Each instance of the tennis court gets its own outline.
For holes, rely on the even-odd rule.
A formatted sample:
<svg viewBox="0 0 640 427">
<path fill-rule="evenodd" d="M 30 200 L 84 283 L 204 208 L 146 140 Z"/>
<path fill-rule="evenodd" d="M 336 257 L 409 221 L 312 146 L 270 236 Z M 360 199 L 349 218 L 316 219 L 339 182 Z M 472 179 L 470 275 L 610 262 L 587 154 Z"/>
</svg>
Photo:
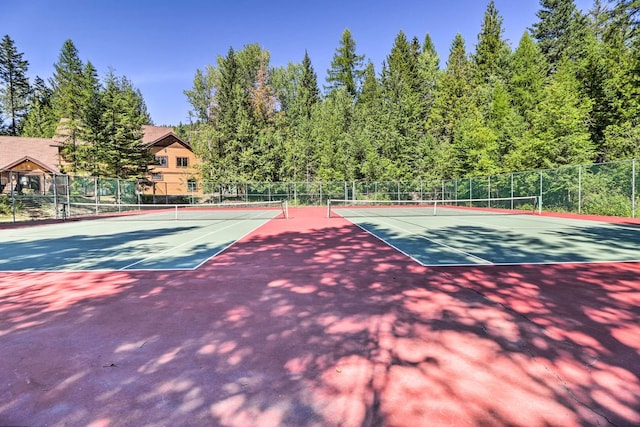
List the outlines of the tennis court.
<svg viewBox="0 0 640 427">
<path fill-rule="evenodd" d="M 162 212 L 140 214 L 137 210 L 98 213 L 100 217 L 0 230 L 3 257 L 21 268 L 5 261 L 0 272 L 0 425 L 33 425 L 348 426 L 640 426 L 640 303 L 639 220 L 544 214 L 509 212 L 510 206 L 446 206 L 374 206 L 338 203 L 330 208 L 252 209 L 242 214 L 259 218 L 182 218 L 180 209 L 163 207 Z"/>
<path fill-rule="evenodd" d="M 329 214 L 340 215 L 425 266 L 501 265 L 564 263 L 640 261 L 640 228 L 637 224 L 613 223 L 602 221 L 541 215 L 535 205 L 537 197 L 490 199 L 467 201 L 424 201 L 414 202 L 346 201 L 338 200 L 330 201 Z"/>
<path fill-rule="evenodd" d="M 0 260 L 0 270 L 15 271 L 119 270 L 172 270 L 196 268 L 250 232 L 271 219 L 286 216 L 286 208 L 282 202 L 268 203 L 201 205 L 105 205 L 77 203 L 64 205 L 69 214 L 68 221 L 34 227 L 23 227 L 0 230 L 0 253 L 5 254 Z"/>
</svg>

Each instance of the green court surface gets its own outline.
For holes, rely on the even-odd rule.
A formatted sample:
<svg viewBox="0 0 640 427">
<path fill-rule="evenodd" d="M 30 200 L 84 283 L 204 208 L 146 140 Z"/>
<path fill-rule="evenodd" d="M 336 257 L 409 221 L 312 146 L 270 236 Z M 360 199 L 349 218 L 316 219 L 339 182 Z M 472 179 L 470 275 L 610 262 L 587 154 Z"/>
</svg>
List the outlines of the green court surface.
<svg viewBox="0 0 640 427">
<path fill-rule="evenodd" d="M 279 212 L 265 212 L 257 211 L 240 219 L 186 219 L 182 220 L 121 217 L 73 221 L 0 230 L 0 271 L 59 271 L 82 270 L 143 270 L 194 269 L 273 217 L 277 216 Z"/>
<path fill-rule="evenodd" d="M 363 229 L 425 266 L 464 265 L 492 265 L 640 261 L 640 224 L 613 223 L 527 214 L 523 215 L 477 214 L 442 216 L 395 214 L 392 209 L 374 209 L 369 213 L 360 209 L 336 208 L 334 212 L 346 218 Z"/>
</svg>

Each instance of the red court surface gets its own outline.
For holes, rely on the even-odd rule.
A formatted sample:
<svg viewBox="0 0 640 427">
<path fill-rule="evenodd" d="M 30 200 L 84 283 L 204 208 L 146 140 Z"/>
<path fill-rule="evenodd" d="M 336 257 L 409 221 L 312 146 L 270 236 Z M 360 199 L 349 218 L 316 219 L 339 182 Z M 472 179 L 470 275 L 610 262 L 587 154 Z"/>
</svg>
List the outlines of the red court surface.
<svg viewBox="0 0 640 427">
<path fill-rule="evenodd" d="M 197 270 L 152 272 L 0 273 L 0 425 L 94 426 L 279 426 L 628 426 L 640 424 L 640 263 L 626 263 L 532 266 L 423 267 L 341 218 L 325 219 L 323 208 L 290 209 L 290 220 L 272 220 Z"/>
</svg>

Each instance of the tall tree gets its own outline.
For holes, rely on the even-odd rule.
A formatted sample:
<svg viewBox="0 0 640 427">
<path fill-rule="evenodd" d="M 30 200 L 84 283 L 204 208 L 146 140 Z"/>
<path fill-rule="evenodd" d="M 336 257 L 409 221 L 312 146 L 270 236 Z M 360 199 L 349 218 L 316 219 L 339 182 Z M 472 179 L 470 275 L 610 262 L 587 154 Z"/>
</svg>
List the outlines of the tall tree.
<svg viewBox="0 0 640 427">
<path fill-rule="evenodd" d="M 575 75 L 574 64 L 567 59 L 563 59 L 558 65 L 556 73 L 549 77 L 549 81 L 544 90 L 544 96 L 532 115 L 532 126 L 510 157 L 509 162 L 519 169 L 530 169 L 555 167 L 563 165 L 587 163 L 594 159 L 595 148 L 590 138 L 589 129 L 589 119 L 592 106 L 591 100 L 581 94 L 580 85 Z"/>
<path fill-rule="evenodd" d="M 56 131 L 56 135 L 62 142 L 61 154 L 66 161 L 70 162 L 72 172 L 78 172 L 78 145 L 81 135 L 83 108 L 83 91 L 85 80 L 83 69 L 83 64 L 79 57 L 77 49 L 71 40 L 65 40 L 57 61 L 54 65 L 54 73 L 50 81 L 53 91 L 52 103 L 57 120 L 62 121 Z"/>
<path fill-rule="evenodd" d="M 532 35 L 537 40 L 553 71 L 563 58 L 574 60 L 583 54 L 584 47 L 581 42 L 584 38 L 587 27 L 586 17 L 577 9 L 573 0 L 540 0 L 542 8 L 537 13 L 538 20 L 531 28 Z"/>
<path fill-rule="evenodd" d="M 356 103 L 353 131 L 355 145 L 361 149 L 363 162 L 359 166 L 358 176 L 369 181 L 374 181 L 382 177 L 386 177 L 391 168 L 388 159 L 384 154 L 385 140 L 383 129 L 386 125 L 383 112 L 384 104 L 381 85 L 376 76 L 374 65 L 369 61 L 365 69 L 361 92 Z"/>
<path fill-rule="evenodd" d="M 141 94 L 126 77 L 118 77 L 111 70 L 105 79 L 102 100 L 103 111 L 102 118 L 103 131 L 97 145 L 95 152 L 99 157 L 95 164 L 100 166 L 101 175 L 122 178 L 141 177 L 147 172 L 153 158 L 148 147 L 142 143 L 142 126 L 151 122 Z"/>
<path fill-rule="evenodd" d="M 99 162 L 100 154 L 98 151 L 97 143 L 102 136 L 103 128 L 102 118 L 103 114 L 103 107 L 101 95 L 102 88 L 99 79 L 97 70 L 89 60 L 84 66 L 83 71 L 83 79 L 80 119 L 81 125 L 79 135 L 79 139 L 83 142 L 78 145 L 76 159 L 78 169 L 94 174 L 100 174 Z"/>
<path fill-rule="evenodd" d="M 637 0 L 609 0 L 610 3 L 613 3 L 612 16 L 614 21 L 621 25 L 625 26 L 627 31 L 624 37 L 628 40 L 636 39 L 640 34 L 638 33 L 638 29 L 640 22 L 640 2 Z"/>
<path fill-rule="evenodd" d="M 33 84 L 29 104 L 27 117 L 25 117 L 24 126 L 22 130 L 22 135 L 28 137 L 51 138 L 54 134 L 57 122 L 52 106 L 52 101 L 53 91 L 49 88 L 44 80 L 39 77 L 36 77 Z"/>
<path fill-rule="evenodd" d="M 418 67 L 418 59 L 419 51 L 415 52 L 415 45 L 409 43 L 404 33 L 401 30 L 396 37 L 389 56 L 386 61 L 387 66 L 383 72 L 383 81 L 393 99 L 401 96 L 401 92 L 419 92 L 421 88 Z"/>
<path fill-rule="evenodd" d="M 494 0 L 491 0 L 488 5 L 484 15 L 484 20 L 478 38 L 478 42 L 475 53 L 471 56 L 474 66 L 474 75 L 477 84 L 487 83 L 493 78 L 500 76 L 504 76 L 507 68 L 508 58 L 511 52 L 507 43 L 502 37 L 504 30 L 502 26 L 503 20 L 495 6 Z"/>
<path fill-rule="evenodd" d="M 197 69 L 194 79 L 192 89 L 183 91 L 187 98 L 193 109 L 188 114 L 194 118 L 196 122 L 207 123 L 211 118 L 211 113 L 214 97 L 214 91 L 216 79 L 216 71 L 214 67 L 209 65 L 203 70 Z"/>
<path fill-rule="evenodd" d="M 297 105 L 294 124 L 294 134 L 297 141 L 295 145 L 300 152 L 296 157 L 299 161 L 299 166 L 296 167 L 296 172 L 300 171 L 304 171 L 304 177 L 308 182 L 311 178 L 314 170 L 314 154 L 317 148 L 313 145 L 312 132 L 312 124 L 311 119 L 320 102 L 320 96 L 316 74 L 307 51 L 306 50 L 302 63 L 302 72 L 300 78 L 298 91 L 299 95 L 296 105 Z"/>
<path fill-rule="evenodd" d="M 274 94 L 274 90 L 271 86 L 270 82 L 269 59 L 268 52 L 262 51 L 260 55 L 260 61 L 254 84 L 249 88 L 251 104 L 253 108 L 253 114 L 257 121 L 263 126 L 272 121 L 274 115 L 276 110 L 276 99 Z"/>
<path fill-rule="evenodd" d="M 394 137 L 386 139 L 384 154 L 396 167 L 397 178 L 409 178 L 415 169 L 416 155 L 416 145 L 425 133 L 426 106 L 422 92 L 423 86 L 419 71 L 419 65 L 420 45 L 416 38 L 410 43 L 401 30 L 396 37 L 390 54 L 387 58 L 387 66 L 383 69 L 382 78 L 382 88 L 385 99 L 384 110 L 386 114 L 387 128 Z"/>
<path fill-rule="evenodd" d="M 453 176 L 452 164 L 453 148 L 456 132 L 460 131 L 458 127 L 462 120 L 469 115 L 474 107 L 473 90 L 471 83 L 472 74 L 471 65 L 466 50 L 464 38 L 458 32 L 452 42 L 445 70 L 439 79 L 433 107 L 429 118 L 428 125 L 435 139 L 434 154 L 434 170 L 437 177 L 449 177 Z"/>
<path fill-rule="evenodd" d="M 420 91 L 428 113 L 433 104 L 434 94 L 436 87 L 439 74 L 439 57 L 429 34 L 426 34 L 421 51 L 418 57 L 418 73 L 421 84 Z"/>
<path fill-rule="evenodd" d="M 350 131 L 354 115 L 354 105 L 353 98 L 346 88 L 334 90 L 314 112 L 312 119 L 312 131 L 311 135 L 314 145 L 314 162 L 315 178 L 324 181 L 333 181 L 352 180 L 356 179 L 355 172 L 355 166 L 360 160 L 354 149 Z"/>
<path fill-rule="evenodd" d="M 23 54 L 18 52 L 12 39 L 6 34 L 0 43 L 0 102 L 1 110 L 7 117 L 10 122 L 8 128 L 8 133 L 12 135 L 20 134 L 21 122 L 27 112 L 29 96 L 31 89 L 27 75 L 28 67 L 28 61 L 23 59 Z"/>
<path fill-rule="evenodd" d="M 602 148 L 602 157 L 606 160 L 616 160 L 622 158 L 640 157 L 640 33 L 638 29 L 638 21 L 640 17 L 640 2 L 627 0 L 612 0 L 613 5 L 603 43 L 605 54 L 605 69 L 607 76 L 604 86 L 604 93 L 608 102 L 598 110 L 606 114 L 607 125 L 603 132 L 604 136 L 604 142 Z"/>
<path fill-rule="evenodd" d="M 512 72 L 509 80 L 508 85 L 515 107 L 528 123 L 531 121 L 531 114 L 542 99 L 549 67 L 545 57 L 537 44 L 533 39 L 526 30 L 512 56 L 511 65 Z"/>
<path fill-rule="evenodd" d="M 356 96 L 359 89 L 360 81 L 363 75 L 363 68 L 364 55 L 356 55 L 356 44 L 349 29 L 345 29 L 340 40 L 340 45 L 336 50 L 331 63 L 331 67 L 327 72 L 327 81 L 328 85 L 326 87 L 330 92 L 344 87 L 352 97 Z"/>
<path fill-rule="evenodd" d="M 458 32 L 452 43 L 446 67 L 443 74 L 439 80 L 433 112 L 431 119 L 431 128 L 436 131 L 439 140 L 446 142 L 452 142 L 457 121 L 465 115 L 469 108 L 472 100 L 472 87 L 470 83 L 471 69 L 465 46 L 464 38 Z"/>
<path fill-rule="evenodd" d="M 259 135 L 261 127 L 272 125 L 271 121 L 276 109 L 274 90 L 270 84 L 268 61 L 268 52 L 262 50 L 258 44 L 251 44 L 236 52 L 231 46 L 226 56 L 217 58 L 210 117 L 209 122 L 199 127 L 194 137 L 194 145 L 199 155 L 206 159 L 202 167 L 209 179 L 234 182 L 256 176 L 255 163 L 264 151 L 266 138 Z"/>
<path fill-rule="evenodd" d="M 320 100 L 319 90 L 316 73 L 311 63 L 311 60 L 306 49 L 302 64 L 302 74 L 300 84 L 301 112 L 304 117 L 310 118 L 313 108 Z"/>
</svg>

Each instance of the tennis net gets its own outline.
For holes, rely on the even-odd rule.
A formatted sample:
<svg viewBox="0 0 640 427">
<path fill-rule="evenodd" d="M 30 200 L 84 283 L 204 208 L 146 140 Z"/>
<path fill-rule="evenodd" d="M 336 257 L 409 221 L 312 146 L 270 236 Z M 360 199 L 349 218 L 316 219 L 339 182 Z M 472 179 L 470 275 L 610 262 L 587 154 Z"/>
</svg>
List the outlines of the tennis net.
<svg viewBox="0 0 640 427">
<path fill-rule="evenodd" d="M 327 203 L 327 217 L 339 216 L 348 217 L 374 217 L 378 216 L 397 217 L 422 216 L 487 215 L 532 214 L 540 213 L 539 196 L 518 197 L 481 199 L 449 200 L 350 200 L 330 199 Z"/>
<path fill-rule="evenodd" d="M 74 202 L 62 204 L 63 218 L 67 219 L 80 218 L 110 218 L 124 220 L 141 220 L 145 221 L 154 220 L 237 220 L 260 219 L 288 218 L 288 203 L 285 199 L 276 201 L 220 203 L 214 204 L 103 204 Z"/>
</svg>

